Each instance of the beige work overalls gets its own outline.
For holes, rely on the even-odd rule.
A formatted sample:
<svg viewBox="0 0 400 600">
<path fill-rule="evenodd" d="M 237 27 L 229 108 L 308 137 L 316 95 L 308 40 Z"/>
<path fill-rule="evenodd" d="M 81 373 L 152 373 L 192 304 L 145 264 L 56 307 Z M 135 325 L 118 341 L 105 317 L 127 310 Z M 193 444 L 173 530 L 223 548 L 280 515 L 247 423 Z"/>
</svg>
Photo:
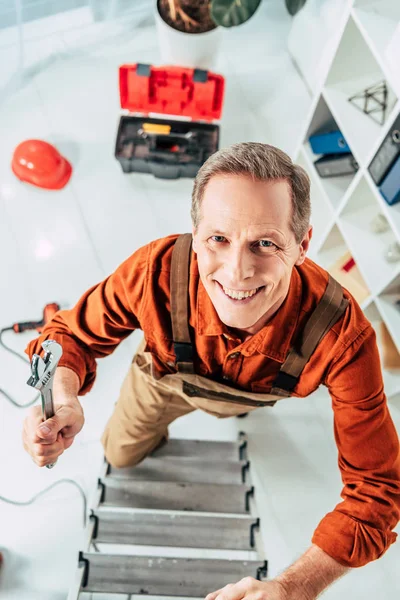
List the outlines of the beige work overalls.
<svg viewBox="0 0 400 600">
<path fill-rule="evenodd" d="M 144 351 L 144 340 L 135 355 L 129 371 L 122 386 L 120 396 L 102 438 L 106 458 L 115 468 L 137 464 L 164 440 L 168 438 L 168 425 L 177 418 L 198 409 L 221 418 L 233 416 L 261 407 L 272 406 L 280 399 L 289 397 L 305 365 L 321 339 L 343 313 L 348 303 L 344 297 L 340 284 L 330 277 L 324 295 L 308 321 L 301 336 L 289 353 L 281 368 L 269 394 L 246 392 L 196 374 L 193 365 L 193 348 L 189 333 L 188 294 L 189 271 L 192 234 L 184 234 L 178 238 L 173 249 L 171 269 L 171 317 L 177 373 L 164 375 L 159 379 L 153 369 L 151 354 Z"/>
</svg>

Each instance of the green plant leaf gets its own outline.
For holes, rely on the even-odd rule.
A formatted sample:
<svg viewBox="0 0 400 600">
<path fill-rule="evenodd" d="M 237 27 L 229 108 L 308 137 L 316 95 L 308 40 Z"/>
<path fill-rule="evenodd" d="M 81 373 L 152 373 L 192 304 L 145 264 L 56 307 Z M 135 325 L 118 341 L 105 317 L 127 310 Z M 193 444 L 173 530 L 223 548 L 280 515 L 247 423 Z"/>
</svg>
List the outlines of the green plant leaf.
<svg viewBox="0 0 400 600">
<path fill-rule="evenodd" d="M 261 2 L 261 0 L 211 0 L 211 16 L 214 22 L 218 25 L 225 27 L 237 26 L 247 21 L 254 14 Z"/>
<path fill-rule="evenodd" d="M 286 6 L 287 9 L 290 15 L 293 16 L 297 14 L 303 7 L 306 3 L 307 0 L 285 0 Z"/>
</svg>

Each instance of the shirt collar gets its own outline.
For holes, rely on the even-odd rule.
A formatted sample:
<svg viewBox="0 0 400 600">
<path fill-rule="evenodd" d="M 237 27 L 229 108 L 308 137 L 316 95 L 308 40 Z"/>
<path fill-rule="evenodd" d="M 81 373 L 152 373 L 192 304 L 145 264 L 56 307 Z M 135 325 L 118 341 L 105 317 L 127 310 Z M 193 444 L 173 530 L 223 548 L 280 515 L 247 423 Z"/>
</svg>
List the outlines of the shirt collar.
<svg viewBox="0 0 400 600">
<path fill-rule="evenodd" d="M 246 357 L 258 352 L 272 359 L 283 363 L 288 353 L 299 316 L 301 303 L 302 291 L 301 278 L 297 269 L 293 268 L 288 294 L 282 305 L 265 326 L 244 343 L 238 342 L 241 346 L 241 351 Z M 196 330 L 199 335 L 211 336 L 222 335 L 235 339 L 231 331 L 220 319 L 199 277 L 197 299 L 197 325 Z"/>
</svg>

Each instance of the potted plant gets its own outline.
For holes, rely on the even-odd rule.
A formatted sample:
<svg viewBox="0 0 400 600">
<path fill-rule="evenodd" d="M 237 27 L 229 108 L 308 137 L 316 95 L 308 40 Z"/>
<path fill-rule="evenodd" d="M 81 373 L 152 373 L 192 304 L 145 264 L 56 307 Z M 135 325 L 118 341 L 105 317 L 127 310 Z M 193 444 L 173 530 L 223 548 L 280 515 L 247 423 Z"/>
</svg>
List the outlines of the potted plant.
<svg viewBox="0 0 400 600">
<path fill-rule="evenodd" d="M 166 64 L 177 64 L 183 66 L 203 68 L 210 68 L 216 56 L 222 35 L 222 27 L 227 28 L 240 25 L 248 20 L 253 16 L 262 0 L 156 0 L 156 21 L 162 61 Z M 295 15 L 305 4 L 306 0 L 285 0 L 286 6 L 291 15 Z"/>
</svg>

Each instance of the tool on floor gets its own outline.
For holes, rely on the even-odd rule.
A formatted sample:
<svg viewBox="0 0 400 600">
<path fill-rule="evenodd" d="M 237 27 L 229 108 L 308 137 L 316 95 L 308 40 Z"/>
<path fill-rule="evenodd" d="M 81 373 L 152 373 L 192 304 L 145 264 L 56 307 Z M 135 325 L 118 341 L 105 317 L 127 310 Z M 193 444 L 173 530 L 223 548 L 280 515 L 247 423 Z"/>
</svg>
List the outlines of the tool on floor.
<svg viewBox="0 0 400 600">
<path fill-rule="evenodd" d="M 20 333 L 25 331 L 30 330 L 36 329 L 40 334 L 46 324 L 52 319 L 56 312 L 60 310 L 60 306 L 56 303 L 50 303 L 46 304 L 43 310 L 43 314 L 42 319 L 38 321 L 34 321 L 20 322 L 13 324 L 12 328 L 15 333 Z"/>
<path fill-rule="evenodd" d="M 0 330 L 0 346 L 21 360 L 28 363 L 29 359 L 24 355 L 20 354 L 6 344 L 3 339 L 4 332 L 13 332 L 18 334 L 30 330 L 35 330 L 39 333 L 41 333 L 44 327 L 60 309 L 59 303 L 49 303 L 44 307 L 42 319 L 37 321 L 18 322 L 9 327 L 4 328 Z M 0 395 L 2 395 L 11 403 L 18 408 L 26 408 L 34 404 L 39 398 L 40 394 L 28 403 L 22 404 L 18 403 L 13 397 L 4 390 L 0 388 Z"/>
<path fill-rule="evenodd" d="M 98 484 L 97 494 L 88 520 L 86 549 L 79 553 L 77 571 L 67 600 L 81 600 L 91 593 L 134 595 L 145 595 L 187 597 L 205 597 L 208 593 L 249 575 L 261 580 L 267 576 L 267 567 L 259 534 L 260 520 L 252 514 L 254 489 L 250 481 L 250 465 L 247 459 L 245 434 L 241 433 L 238 442 L 224 442 L 171 439 L 135 467 L 115 468 L 105 462 Z"/>
<path fill-rule="evenodd" d="M 41 343 L 45 353 L 43 357 L 37 354 L 33 355 L 31 363 L 31 375 L 26 384 L 39 390 L 41 395 L 42 404 L 43 420 L 46 420 L 54 416 L 53 395 L 53 382 L 56 369 L 59 361 L 62 355 L 62 346 L 53 340 L 47 340 Z M 57 462 L 46 465 L 50 470 Z"/>
</svg>

